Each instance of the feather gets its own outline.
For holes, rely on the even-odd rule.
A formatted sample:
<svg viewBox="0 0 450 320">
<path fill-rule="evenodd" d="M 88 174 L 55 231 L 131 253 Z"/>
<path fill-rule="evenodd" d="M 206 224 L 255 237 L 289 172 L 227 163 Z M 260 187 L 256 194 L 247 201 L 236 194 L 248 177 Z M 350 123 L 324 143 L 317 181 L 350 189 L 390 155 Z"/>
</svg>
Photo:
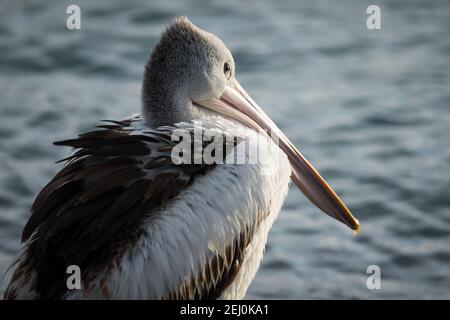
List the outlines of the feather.
<svg viewBox="0 0 450 320">
<path fill-rule="evenodd" d="M 205 174 L 216 166 L 203 164 L 196 165 L 187 164 L 175 165 L 171 160 L 171 152 L 176 143 L 171 140 L 171 132 L 178 127 L 165 127 L 158 130 L 139 131 L 132 129 L 133 119 L 119 122 L 110 121 L 114 125 L 102 125 L 99 129 L 81 135 L 77 138 L 55 142 L 55 145 L 69 146 L 74 148 L 74 154 L 66 159 L 66 165 L 44 188 L 37 197 L 31 208 L 31 216 L 23 231 L 22 241 L 27 241 L 26 257 L 16 271 L 16 278 L 27 268 L 32 268 L 36 273 L 35 287 L 40 299 L 57 299 L 63 297 L 66 289 L 64 279 L 66 266 L 76 264 L 82 269 L 85 280 L 94 277 L 99 271 L 108 269 L 112 262 L 120 259 L 126 247 L 132 246 L 142 232 L 140 225 L 143 220 L 159 212 L 158 208 L 165 206 L 178 194 L 189 186 L 197 177 Z M 218 257 L 213 258 L 204 273 L 214 284 L 224 286 L 232 274 L 235 264 L 230 259 L 236 260 L 243 251 L 233 247 L 234 256 Z M 209 288 L 199 288 L 186 283 L 176 295 L 185 298 L 193 297 L 193 291 L 197 297 L 213 296 L 219 292 L 219 287 Z M 231 266 L 227 272 L 223 272 L 226 266 Z M 236 140 L 230 140 L 232 144 L 236 146 Z"/>
</svg>

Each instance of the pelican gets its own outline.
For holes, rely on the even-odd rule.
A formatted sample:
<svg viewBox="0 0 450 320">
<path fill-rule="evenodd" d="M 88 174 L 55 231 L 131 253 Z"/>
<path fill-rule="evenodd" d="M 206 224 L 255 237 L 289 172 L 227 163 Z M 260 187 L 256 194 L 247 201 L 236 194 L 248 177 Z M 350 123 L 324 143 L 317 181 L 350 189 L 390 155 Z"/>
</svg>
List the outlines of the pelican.
<svg viewBox="0 0 450 320">
<path fill-rule="evenodd" d="M 170 23 L 160 37 L 144 68 L 141 115 L 134 115 L 119 121 L 108 121 L 92 131 L 55 144 L 73 147 L 73 153 L 65 160 L 65 165 L 37 196 L 31 208 L 31 215 L 22 233 L 22 250 L 11 269 L 11 279 L 4 295 L 5 299 L 238 299 L 243 298 L 260 265 L 268 233 L 282 206 L 291 180 L 314 205 L 357 232 L 359 223 L 335 192 L 239 84 L 235 76 L 235 62 L 229 50 L 219 38 L 197 27 L 185 17 L 179 17 Z M 224 139 L 215 139 L 216 145 L 229 148 L 218 158 L 225 160 L 235 157 L 234 151 L 247 142 L 256 141 L 261 150 L 253 163 L 190 161 L 174 162 L 174 150 L 181 143 L 172 137 L 180 130 L 191 137 L 196 129 L 213 131 Z M 80 288 L 70 288 L 67 283 L 69 266 L 76 266 L 80 272 L 81 284 Z M 205 151 L 210 144 L 200 143 L 199 151 Z M 188 158 L 196 158 L 194 151 Z"/>
</svg>

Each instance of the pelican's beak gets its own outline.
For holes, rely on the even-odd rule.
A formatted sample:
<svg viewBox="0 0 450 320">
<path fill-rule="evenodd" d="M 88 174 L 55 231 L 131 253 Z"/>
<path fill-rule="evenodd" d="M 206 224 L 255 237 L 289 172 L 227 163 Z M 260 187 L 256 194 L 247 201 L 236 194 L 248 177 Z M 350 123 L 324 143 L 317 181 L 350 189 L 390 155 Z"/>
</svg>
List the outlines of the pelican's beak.
<svg viewBox="0 0 450 320">
<path fill-rule="evenodd" d="M 233 80 L 231 84 L 227 85 L 221 97 L 199 102 L 198 104 L 214 111 L 232 118 L 258 131 L 264 130 L 281 149 L 285 152 L 292 166 L 292 173 L 291 178 L 295 185 L 304 193 L 307 198 L 325 213 L 345 224 L 357 233 L 360 225 L 358 221 L 335 192 L 321 176 L 318 172 L 305 158 L 257 104 L 251 98 L 240 85 L 237 80 Z"/>
</svg>

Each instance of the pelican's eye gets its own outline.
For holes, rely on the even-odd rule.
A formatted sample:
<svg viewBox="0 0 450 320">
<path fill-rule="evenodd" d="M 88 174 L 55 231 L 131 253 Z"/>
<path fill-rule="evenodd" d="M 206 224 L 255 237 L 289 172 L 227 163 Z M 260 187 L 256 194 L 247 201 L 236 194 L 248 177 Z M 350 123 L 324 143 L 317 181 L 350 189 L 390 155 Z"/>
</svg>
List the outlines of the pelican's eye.
<svg viewBox="0 0 450 320">
<path fill-rule="evenodd" d="M 229 63 L 227 62 L 225 62 L 223 72 L 224 70 L 224 74 L 228 80 L 231 76 L 231 68 Z"/>
</svg>

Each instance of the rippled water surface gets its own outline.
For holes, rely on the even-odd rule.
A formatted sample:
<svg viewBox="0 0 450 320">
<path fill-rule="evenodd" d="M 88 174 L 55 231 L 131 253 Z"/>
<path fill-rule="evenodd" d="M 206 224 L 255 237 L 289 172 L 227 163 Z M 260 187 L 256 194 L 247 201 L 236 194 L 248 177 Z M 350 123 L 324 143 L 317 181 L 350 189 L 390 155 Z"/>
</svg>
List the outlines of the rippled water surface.
<svg viewBox="0 0 450 320">
<path fill-rule="evenodd" d="M 101 119 L 121 118 L 140 110 L 139 93 L 144 63 L 164 24 L 177 15 L 187 15 L 195 23 L 221 37 L 235 55 L 239 81 L 329 181 L 361 221 L 363 227 L 356 238 L 345 227 L 321 213 L 293 188 L 270 234 L 263 264 L 247 294 L 247 298 L 450 298 L 450 3 L 446 1 L 381 1 L 382 30 L 370 31 L 366 28 L 366 8 L 369 3 L 364 1 L 160 1 L 76 1 L 82 10 L 82 30 L 69 32 L 65 27 L 66 8 L 72 1 L 31 1 L 1 1 L 0 9 L 0 272 L 4 273 L 19 249 L 19 237 L 35 195 L 61 166 L 53 163 L 67 154 L 68 150 L 51 145 L 52 141 L 70 137 L 92 128 Z M 382 290 L 368 290 L 366 286 L 366 267 L 373 264 L 380 266 L 382 274 Z"/>
</svg>

